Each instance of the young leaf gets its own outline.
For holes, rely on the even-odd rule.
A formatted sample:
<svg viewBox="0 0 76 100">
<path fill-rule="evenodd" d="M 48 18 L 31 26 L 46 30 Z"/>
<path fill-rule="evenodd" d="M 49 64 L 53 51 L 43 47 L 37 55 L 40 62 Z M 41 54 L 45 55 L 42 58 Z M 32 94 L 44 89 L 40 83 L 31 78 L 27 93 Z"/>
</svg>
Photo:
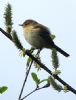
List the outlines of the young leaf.
<svg viewBox="0 0 76 100">
<path fill-rule="evenodd" d="M 29 66 L 29 65 L 32 60 L 30 57 L 28 57 L 26 65 Z"/>
<path fill-rule="evenodd" d="M 4 86 L 2 87 L 0 87 L 0 92 L 1 94 L 5 92 L 8 88 L 9 87 Z"/>
<path fill-rule="evenodd" d="M 35 82 L 37 86 L 40 82 L 40 79 L 38 78 L 36 73 L 32 72 L 31 74 L 34 81 L 35 81 Z"/>
<path fill-rule="evenodd" d="M 56 37 L 54 34 L 51 34 L 51 38 L 53 41 Z"/>
<path fill-rule="evenodd" d="M 40 65 L 35 62 L 34 61 L 34 65 L 38 72 L 39 70 L 40 72 L 41 68 Z"/>
</svg>

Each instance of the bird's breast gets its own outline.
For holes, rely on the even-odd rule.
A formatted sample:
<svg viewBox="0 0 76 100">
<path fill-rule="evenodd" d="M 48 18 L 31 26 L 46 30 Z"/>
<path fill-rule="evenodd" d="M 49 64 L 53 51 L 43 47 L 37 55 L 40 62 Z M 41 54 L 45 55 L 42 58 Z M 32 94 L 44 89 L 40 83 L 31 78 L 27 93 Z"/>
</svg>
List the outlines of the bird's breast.
<svg viewBox="0 0 76 100">
<path fill-rule="evenodd" d="M 33 47 L 37 48 L 41 48 L 45 47 L 46 43 L 46 41 L 39 35 L 40 33 L 39 32 L 39 28 L 35 28 L 31 26 L 32 27 L 28 27 L 24 29 L 24 36 L 27 42 L 31 44 Z"/>
</svg>

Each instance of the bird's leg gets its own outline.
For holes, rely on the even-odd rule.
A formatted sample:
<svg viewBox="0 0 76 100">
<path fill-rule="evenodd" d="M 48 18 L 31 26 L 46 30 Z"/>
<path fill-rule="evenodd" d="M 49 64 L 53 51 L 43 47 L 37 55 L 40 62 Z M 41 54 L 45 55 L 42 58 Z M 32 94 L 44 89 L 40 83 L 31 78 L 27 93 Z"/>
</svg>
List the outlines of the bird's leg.
<svg viewBox="0 0 76 100">
<path fill-rule="evenodd" d="M 38 49 L 36 56 L 38 55 L 38 57 L 42 49 Z"/>
</svg>

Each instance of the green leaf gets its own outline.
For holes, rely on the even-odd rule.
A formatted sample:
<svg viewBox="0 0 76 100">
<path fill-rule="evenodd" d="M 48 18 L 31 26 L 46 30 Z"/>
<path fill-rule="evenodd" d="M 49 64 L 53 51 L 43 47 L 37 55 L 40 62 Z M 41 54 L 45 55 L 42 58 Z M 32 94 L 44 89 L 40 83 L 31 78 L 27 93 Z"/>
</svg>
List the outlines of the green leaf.
<svg viewBox="0 0 76 100">
<path fill-rule="evenodd" d="M 1 94 L 5 92 L 8 88 L 9 87 L 3 86 L 1 87 L 0 88 L 0 92 Z"/>
<path fill-rule="evenodd" d="M 40 82 L 40 79 L 38 78 L 36 73 L 32 72 L 31 74 L 34 81 L 35 81 L 35 82 L 37 86 Z"/>
<path fill-rule="evenodd" d="M 41 68 L 40 65 L 35 62 L 34 61 L 34 65 L 38 72 L 39 70 L 40 72 Z"/>
<path fill-rule="evenodd" d="M 56 37 L 54 34 L 51 34 L 51 38 L 53 41 Z"/>
<path fill-rule="evenodd" d="M 26 65 L 29 66 L 29 65 L 32 60 L 30 57 L 28 57 Z"/>
</svg>

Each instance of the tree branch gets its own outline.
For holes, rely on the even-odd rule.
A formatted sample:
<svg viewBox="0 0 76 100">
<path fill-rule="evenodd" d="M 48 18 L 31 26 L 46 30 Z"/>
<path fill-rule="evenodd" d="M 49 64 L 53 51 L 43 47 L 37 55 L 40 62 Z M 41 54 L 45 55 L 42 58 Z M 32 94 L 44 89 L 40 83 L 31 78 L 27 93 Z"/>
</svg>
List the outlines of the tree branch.
<svg viewBox="0 0 76 100">
<path fill-rule="evenodd" d="M 0 30 L 7 38 L 9 38 L 12 42 L 12 36 L 4 31 L 1 27 Z"/>
<path fill-rule="evenodd" d="M 27 50 L 25 51 L 26 55 L 27 55 L 38 64 L 39 64 L 42 69 L 43 69 L 51 75 L 57 80 L 65 86 L 66 86 L 68 90 L 75 94 L 76 94 L 76 90 L 69 85 L 69 84 L 62 80 L 59 76 L 52 74 L 52 71 L 51 71 L 43 64 L 38 60 Z M 11 40 L 12 40 L 12 38 L 6 34 L 9 34 L 7 33 L 1 28 L 0 27 L 0 31 L 7 37 Z"/>
</svg>

